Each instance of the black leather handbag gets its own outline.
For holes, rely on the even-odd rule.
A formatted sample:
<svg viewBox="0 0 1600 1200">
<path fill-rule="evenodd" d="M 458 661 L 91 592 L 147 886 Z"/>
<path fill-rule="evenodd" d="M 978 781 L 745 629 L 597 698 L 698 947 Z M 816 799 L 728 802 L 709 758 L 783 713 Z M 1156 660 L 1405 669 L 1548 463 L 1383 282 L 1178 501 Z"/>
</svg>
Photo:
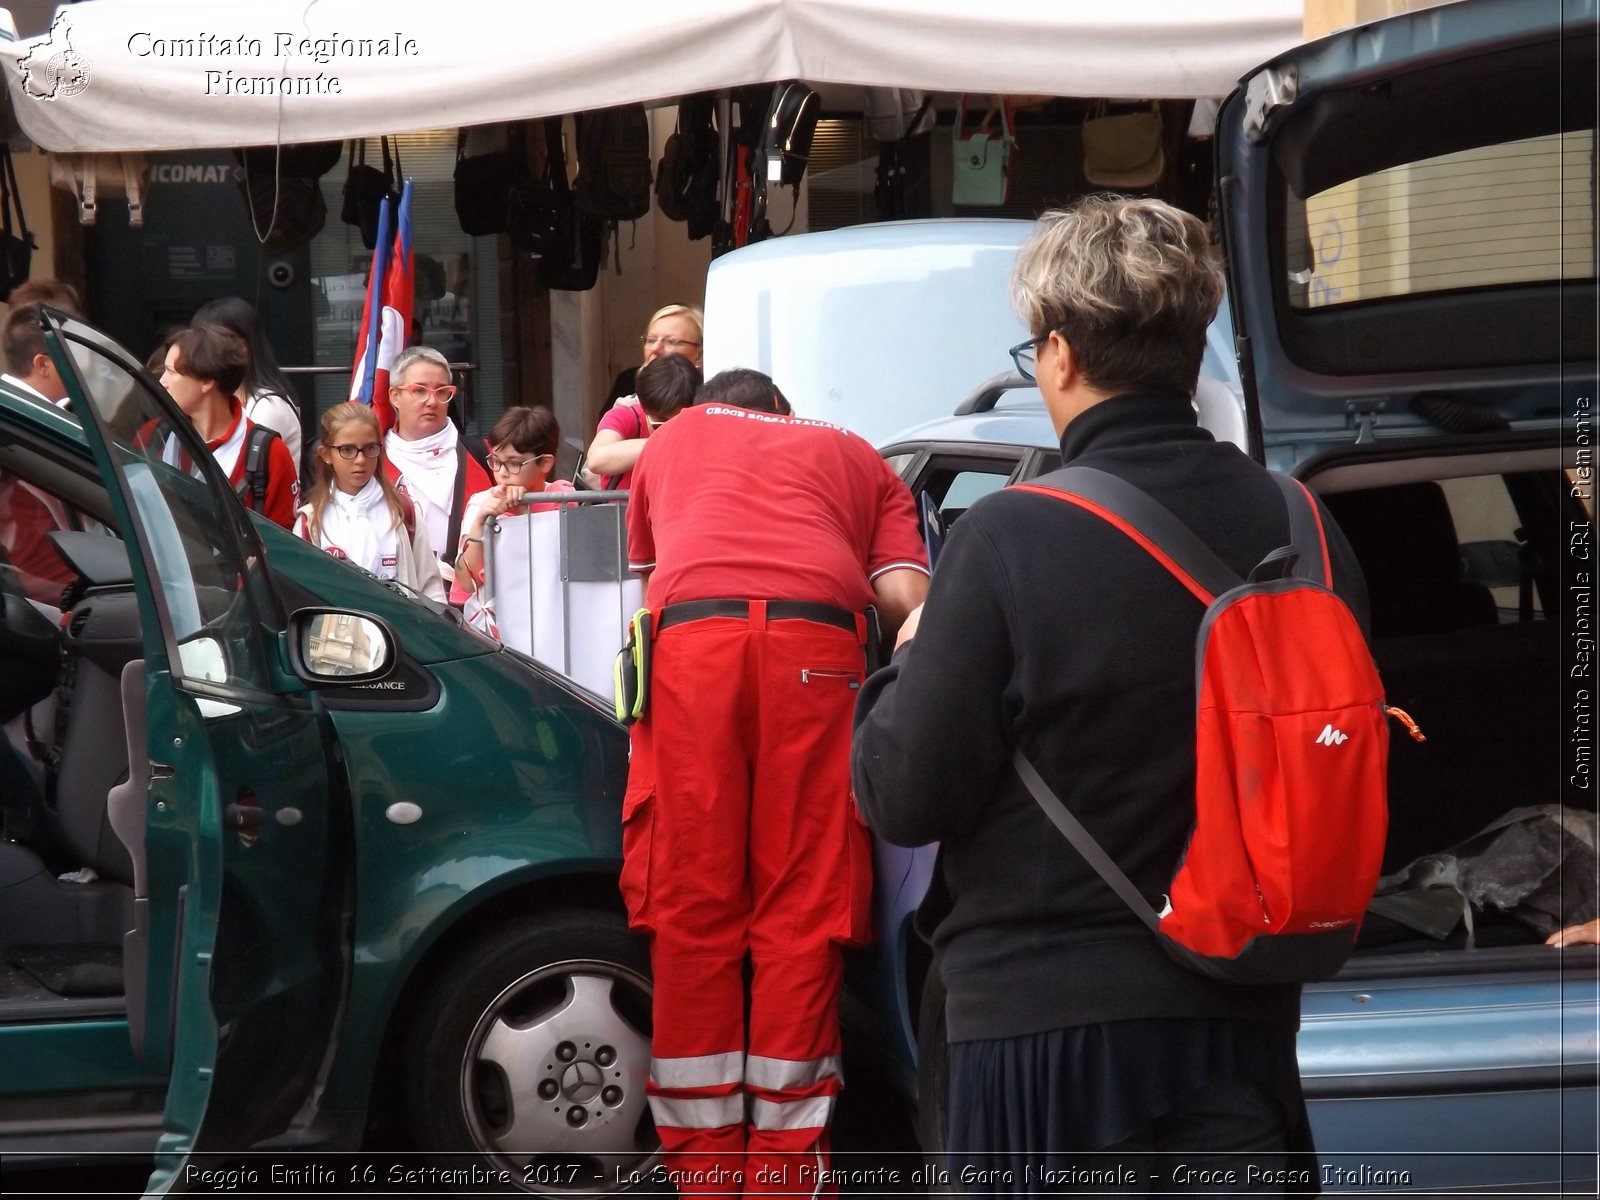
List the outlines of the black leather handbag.
<svg viewBox="0 0 1600 1200">
<path fill-rule="evenodd" d="M 548 118 L 545 123 L 546 147 L 546 186 L 553 205 L 549 240 L 540 257 L 538 271 L 539 282 L 545 289 L 580 291 L 595 287 L 605 248 L 606 222 L 579 211 L 574 193 L 568 182 L 561 118 Z"/>
<path fill-rule="evenodd" d="M 32 253 L 37 247 L 32 234 L 27 228 L 16 178 L 14 165 L 9 147 L 0 142 L 0 214 L 0 284 L 0 293 L 6 296 L 29 278 Z"/>
<path fill-rule="evenodd" d="M 383 165 L 381 169 L 366 164 L 366 139 L 352 140 L 350 157 L 351 163 L 344 186 L 341 221 L 359 228 L 364 246 L 370 250 L 375 249 L 380 208 L 386 200 L 399 198 L 402 175 L 397 144 L 391 152 L 390 139 L 382 136 L 380 143 Z"/>
<path fill-rule="evenodd" d="M 539 183 L 531 177 L 523 142 L 523 131 L 520 125 L 511 125 L 505 148 L 476 155 L 466 155 L 468 130 L 458 132 L 457 155 L 454 171 L 454 194 L 455 208 L 463 231 L 472 237 L 512 232 L 513 196 L 521 190 Z"/>
</svg>

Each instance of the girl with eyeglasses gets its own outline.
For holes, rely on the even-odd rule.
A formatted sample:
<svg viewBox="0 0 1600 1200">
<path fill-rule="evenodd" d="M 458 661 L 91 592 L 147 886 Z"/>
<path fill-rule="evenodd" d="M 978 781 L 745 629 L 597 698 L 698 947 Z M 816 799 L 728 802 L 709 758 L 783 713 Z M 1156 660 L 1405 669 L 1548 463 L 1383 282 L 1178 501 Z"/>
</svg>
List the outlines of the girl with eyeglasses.
<svg viewBox="0 0 1600 1200">
<path fill-rule="evenodd" d="M 443 603 L 447 594 L 437 559 L 429 544 L 417 501 L 388 479 L 381 468 L 382 444 L 377 416 L 369 406 L 348 402 L 331 407 L 320 420 L 320 439 L 314 458 L 315 481 L 306 504 L 297 511 L 293 532 L 301 538 L 385 580 L 395 580 L 430 599 Z"/>
<path fill-rule="evenodd" d="M 560 442 L 559 424 L 549 407 L 517 407 L 509 408 L 489 431 L 487 463 L 495 481 L 494 486 L 468 500 L 456 562 L 450 602 L 461 604 L 484 584 L 483 541 L 486 524 L 493 518 L 510 513 L 516 515 L 553 505 L 530 504 L 529 497 L 540 493 L 574 491 L 570 481 L 549 479 Z"/>
</svg>

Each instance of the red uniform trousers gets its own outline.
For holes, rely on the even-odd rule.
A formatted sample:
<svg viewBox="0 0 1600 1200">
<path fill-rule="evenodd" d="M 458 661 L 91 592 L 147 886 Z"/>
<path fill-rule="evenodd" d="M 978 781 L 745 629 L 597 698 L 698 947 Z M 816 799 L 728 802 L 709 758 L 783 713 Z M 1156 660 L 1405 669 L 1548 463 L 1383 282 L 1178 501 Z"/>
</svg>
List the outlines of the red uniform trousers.
<svg viewBox="0 0 1600 1200">
<path fill-rule="evenodd" d="M 750 619 L 714 617 L 670 627 L 656 636 L 648 713 L 636 726 L 624 814 L 623 890 L 633 926 L 652 933 L 654 1028 L 649 1093 L 654 1120 L 683 1195 L 830 1192 L 818 1179 L 827 1164 L 826 1132 L 840 1084 L 837 995 L 842 975 L 841 945 L 865 941 L 870 934 L 871 844 L 849 792 L 849 752 L 853 707 L 863 672 L 863 634 L 808 621 L 766 620 L 764 603 L 752 602 Z M 753 966 L 748 1039 L 742 966 L 748 950 Z"/>
</svg>

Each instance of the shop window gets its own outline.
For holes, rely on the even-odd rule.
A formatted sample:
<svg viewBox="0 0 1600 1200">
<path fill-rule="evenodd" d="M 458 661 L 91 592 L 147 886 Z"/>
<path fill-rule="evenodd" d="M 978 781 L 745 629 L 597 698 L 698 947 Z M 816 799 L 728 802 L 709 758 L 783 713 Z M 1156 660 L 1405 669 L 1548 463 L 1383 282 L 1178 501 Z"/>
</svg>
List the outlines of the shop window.
<svg viewBox="0 0 1600 1200">
<path fill-rule="evenodd" d="M 506 406 L 500 312 L 498 238 L 469 236 L 462 231 L 454 209 L 455 130 L 404 134 L 395 138 L 403 171 L 414 183 L 411 211 L 417 287 L 413 315 L 423 343 L 441 351 L 453 364 L 460 389 L 453 413 L 471 441 L 483 437 Z M 346 399 L 372 254 L 362 243 L 359 230 L 338 220 L 351 151 L 348 143 L 340 165 L 320 179 L 330 219 L 310 245 L 317 367 L 343 369 L 315 376 L 316 414 Z M 367 164 L 382 162 L 375 137 L 367 145 Z"/>
</svg>

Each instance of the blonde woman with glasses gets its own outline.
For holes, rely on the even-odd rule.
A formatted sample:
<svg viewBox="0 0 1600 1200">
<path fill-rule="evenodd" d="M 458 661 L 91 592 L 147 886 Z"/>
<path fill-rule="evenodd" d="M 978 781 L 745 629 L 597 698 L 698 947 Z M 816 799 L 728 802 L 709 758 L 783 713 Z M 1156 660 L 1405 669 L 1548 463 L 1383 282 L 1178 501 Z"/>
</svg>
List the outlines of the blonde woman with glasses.
<svg viewBox="0 0 1600 1200">
<path fill-rule="evenodd" d="M 596 434 L 587 452 L 584 465 L 586 480 L 592 487 L 601 487 L 601 478 L 620 481 L 630 474 L 650 434 L 651 424 L 636 395 L 627 395 L 601 416 Z M 698 308 L 674 303 L 657 310 L 650 319 L 641 340 L 642 358 L 641 369 L 663 355 L 678 354 L 698 368 L 702 366 L 703 340 L 703 314 Z"/>
</svg>

